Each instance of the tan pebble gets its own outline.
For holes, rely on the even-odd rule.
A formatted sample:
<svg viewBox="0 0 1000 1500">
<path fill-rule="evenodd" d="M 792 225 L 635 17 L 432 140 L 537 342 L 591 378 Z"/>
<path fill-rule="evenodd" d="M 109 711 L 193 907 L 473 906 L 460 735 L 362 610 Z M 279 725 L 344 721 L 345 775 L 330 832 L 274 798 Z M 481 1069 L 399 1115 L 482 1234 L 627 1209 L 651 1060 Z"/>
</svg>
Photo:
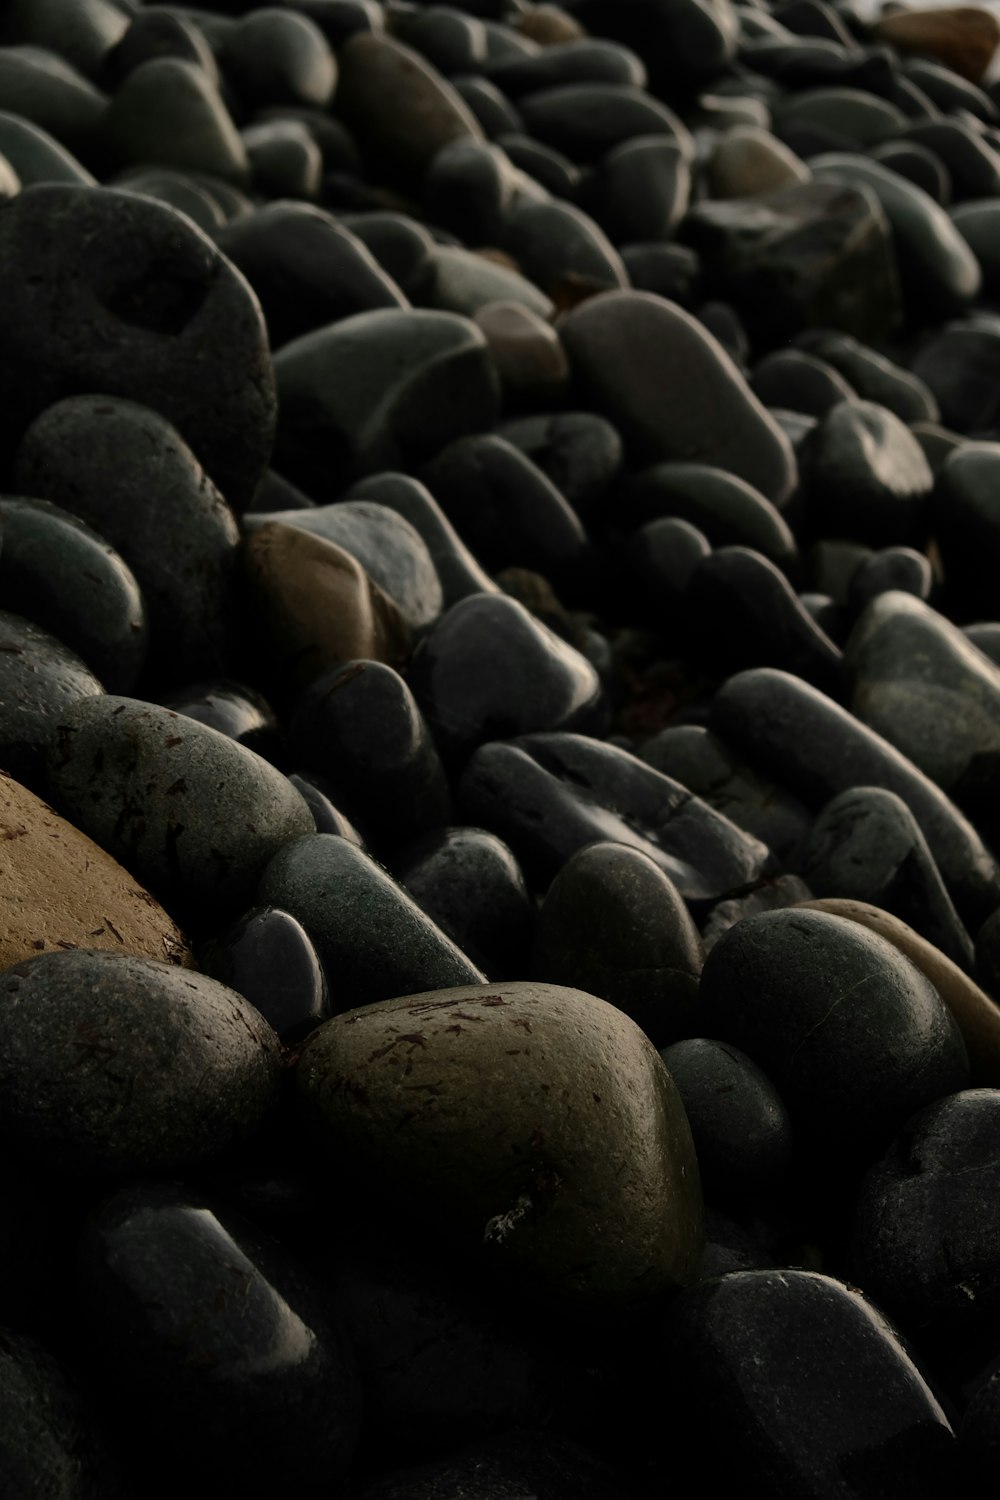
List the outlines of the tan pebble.
<svg viewBox="0 0 1000 1500">
<path fill-rule="evenodd" d="M 521 35 L 545 47 L 562 45 L 583 39 L 587 34 L 578 21 L 559 6 L 551 4 L 540 4 L 527 9 L 518 17 L 517 28 Z"/>
<path fill-rule="evenodd" d="M 1000 42 L 1000 19 L 991 12 L 977 7 L 959 7 L 920 11 L 903 10 L 882 17 L 872 26 L 872 35 L 902 51 L 923 54 L 936 59 L 972 83 L 981 84 Z"/>
</svg>

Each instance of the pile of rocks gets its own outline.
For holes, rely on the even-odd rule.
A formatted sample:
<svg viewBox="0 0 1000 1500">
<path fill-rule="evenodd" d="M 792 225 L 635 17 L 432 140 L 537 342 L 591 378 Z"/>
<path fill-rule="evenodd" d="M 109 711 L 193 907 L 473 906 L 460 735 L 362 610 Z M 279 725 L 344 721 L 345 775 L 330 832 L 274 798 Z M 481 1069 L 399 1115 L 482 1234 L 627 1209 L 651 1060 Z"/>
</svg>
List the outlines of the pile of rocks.
<svg viewBox="0 0 1000 1500">
<path fill-rule="evenodd" d="M 0 1485 L 10 1497 L 287 1496 L 303 1500 L 660 1500 L 685 1472 L 770 1500 L 955 1500 L 1000 1480 L 1000 496 L 1000 87 L 987 81 L 1000 23 L 979 9 L 864 16 L 832 0 L 462 0 L 458 8 L 390 0 L 141 5 L 137 0 L 6 0 L 0 26 Z"/>
</svg>

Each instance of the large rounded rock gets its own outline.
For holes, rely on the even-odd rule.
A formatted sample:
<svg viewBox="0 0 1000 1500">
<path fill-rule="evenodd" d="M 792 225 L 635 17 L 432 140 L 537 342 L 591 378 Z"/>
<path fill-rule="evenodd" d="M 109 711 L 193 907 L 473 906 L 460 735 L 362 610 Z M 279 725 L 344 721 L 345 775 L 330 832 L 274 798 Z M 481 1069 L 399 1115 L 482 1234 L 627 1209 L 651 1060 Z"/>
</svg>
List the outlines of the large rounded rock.
<svg viewBox="0 0 1000 1500">
<path fill-rule="evenodd" d="M 0 1130 L 8 1141 L 51 1168 L 100 1174 L 174 1171 L 213 1157 L 252 1134 L 276 1099 L 280 1049 L 270 1026 L 241 996 L 205 976 L 142 957 L 82 950 L 40 954 L 5 971 L 0 979 Z"/>
<path fill-rule="evenodd" d="M 96 711 L 85 702 L 61 714 L 48 754 L 51 788 L 77 824 L 173 904 L 207 913 L 247 905 L 262 868 L 283 844 L 313 829 L 313 818 L 301 796 L 282 774 L 259 756 L 222 733 L 172 710 L 128 698 L 103 696 Z"/>
<path fill-rule="evenodd" d="M 245 281 L 194 223 L 151 199 L 123 192 L 47 183 L 26 190 L 0 210 L 0 320 L 5 328 L 0 361 L 0 443 L 11 446 L 38 413 L 66 396 L 97 391 L 147 403 L 177 427 L 231 505 L 247 505 L 267 463 L 274 431 L 275 401 L 265 328 L 259 305 Z"/>
<path fill-rule="evenodd" d="M 48 949 L 105 949 L 173 962 L 191 962 L 186 939 L 157 902 L 109 854 L 24 787 L 6 775 L 0 776 L 0 969 Z"/>
<path fill-rule="evenodd" d="M 0 769 L 32 784 L 43 783 L 45 750 L 61 716 L 78 702 L 104 693 L 103 686 L 79 657 L 54 636 L 17 615 L 0 611 Z"/>
<path fill-rule="evenodd" d="M 691 1278 L 701 1248 L 701 1202 L 690 1130 L 675 1088 L 652 1045 L 623 1013 L 584 992 L 544 984 L 516 983 L 437 990 L 365 1007 L 327 1022 L 305 1048 L 295 1077 L 302 1120 L 323 1146 L 385 1192 L 405 1192 L 466 1246 L 487 1241 L 502 1264 L 561 1299 L 608 1310 L 652 1296 Z"/>
<path fill-rule="evenodd" d="M 649 293 L 624 291 L 595 296 L 564 318 L 560 330 L 575 373 L 627 439 L 652 459 L 709 462 L 750 482 L 778 504 L 789 496 L 795 480 L 794 458 L 788 440 L 751 392 L 729 356 L 705 328 L 679 306 Z"/>
</svg>

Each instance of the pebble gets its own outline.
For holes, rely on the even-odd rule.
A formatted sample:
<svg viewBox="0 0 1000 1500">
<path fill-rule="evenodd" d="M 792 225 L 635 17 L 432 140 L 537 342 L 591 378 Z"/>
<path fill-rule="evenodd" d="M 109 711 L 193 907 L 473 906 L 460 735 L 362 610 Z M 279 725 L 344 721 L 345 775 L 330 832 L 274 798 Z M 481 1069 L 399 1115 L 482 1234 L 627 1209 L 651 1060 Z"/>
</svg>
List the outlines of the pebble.
<svg viewBox="0 0 1000 1500">
<path fill-rule="evenodd" d="M 727 470 L 701 463 L 667 462 L 654 465 L 630 477 L 618 500 L 627 520 L 646 521 L 661 517 L 685 521 L 699 529 L 714 547 L 740 546 L 757 551 L 788 573 L 798 565 L 797 542 L 781 513 L 753 486 Z"/>
<path fill-rule="evenodd" d="M 483 138 L 474 114 L 439 72 L 414 50 L 391 37 L 359 31 L 338 49 L 339 81 L 337 91 L 337 111 L 365 146 L 383 155 L 392 167 L 402 171 L 424 168 L 440 148 L 461 137 Z"/>
<path fill-rule="evenodd" d="M 806 438 L 799 451 L 801 480 L 810 520 L 820 535 L 847 534 L 874 545 L 925 541 L 934 476 L 918 441 L 894 413 L 871 401 L 844 401 L 830 408 Z"/>
<path fill-rule="evenodd" d="M 163 56 L 138 65 L 121 83 L 100 123 L 103 142 L 118 163 L 153 162 L 163 166 L 201 170 L 242 187 L 250 180 L 250 166 L 244 144 L 218 91 L 201 68 L 180 58 Z"/>
<path fill-rule="evenodd" d="M 0 761 L 10 774 L 36 788 L 45 789 L 44 765 L 47 746 L 64 714 L 81 700 L 104 695 L 104 687 L 83 660 L 52 634 L 17 615 L 0 610 Z"/>
</svg>

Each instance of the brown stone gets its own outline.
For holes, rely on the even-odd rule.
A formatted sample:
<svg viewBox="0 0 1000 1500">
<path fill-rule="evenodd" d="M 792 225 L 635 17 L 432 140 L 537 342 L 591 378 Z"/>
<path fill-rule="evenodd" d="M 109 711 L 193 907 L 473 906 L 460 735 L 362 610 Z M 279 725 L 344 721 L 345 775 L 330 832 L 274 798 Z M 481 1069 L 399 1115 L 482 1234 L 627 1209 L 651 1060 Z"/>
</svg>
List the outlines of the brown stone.
<svg viewBox="0 0 1000 1500">
<path fill-rule="evenodd" d="M 481 141 L 484 135 L 474 115 L 450 83 L 418 53 L 392 38 L 374 33 L 357 33 L 337 52 L 340 69 L 336 108 L 364 145 L 383 154 L 400 167 L 422 169 L 441 148 L 453 140 L 468 136 Z"/>
<path fill-rule="evenodd" d="M 296 686 L 303 687 L 338 662 L 357 659 L 377 660 L 397 667 L 409 652 L 410 630 L 394 602 L 380 589 L 357 560 L 339 546 L 301 528 L 271 522 L 250 534 L 243 543 L 243 561 L 252 607 L 271 655 Z"/>
<path fill-rule="evenodd" d="M 577 20 L 558 5 L 544 3 L 530 6 L 520 13 L 515 28 L 525 37 L 543 47 L 558 46 L 583 39 L 587 33 Z"/>
<path fill-rule="evenodd" d="M 556 330 L 529 308 L 511 301 L 491 303 L 479 310 L 474 319 L 485 335 L 504 388 L 513 394 L 541 394 L 557 392 L 568 384 L 570 367 Z"/>
<path fill-rule="evenodd" d="M 974 84 L 982 83 L 1000 40 L 1000 18 L 987 10 L 976 7 L 958 7 L 919 11 L 902 10 L 882 17 L 872 27 L 872 35 L 904 52 L 911 52 L 932 57 Z"/>
<path fill-rule="evenodd" d="M 0 965 L 2 969 L 43 952 L 76 949 L 101 949 L 190 966 L 192 962 L 188 941 L 157 901 L 109 854 L 20 783 L 0 771 Z"/>
<path fill-rule="evenodd" d="M 947 1006 L 962 1035 L 970 1060 L 972 1086 L 1000 1088 L 1000 1007 L 955 963 L 899 918 L 866 902 L 842 898 L 821 898 L 798 905 L 851 920 L 883 936 L 911 961 L 935 987 Z"/>
</svg>

